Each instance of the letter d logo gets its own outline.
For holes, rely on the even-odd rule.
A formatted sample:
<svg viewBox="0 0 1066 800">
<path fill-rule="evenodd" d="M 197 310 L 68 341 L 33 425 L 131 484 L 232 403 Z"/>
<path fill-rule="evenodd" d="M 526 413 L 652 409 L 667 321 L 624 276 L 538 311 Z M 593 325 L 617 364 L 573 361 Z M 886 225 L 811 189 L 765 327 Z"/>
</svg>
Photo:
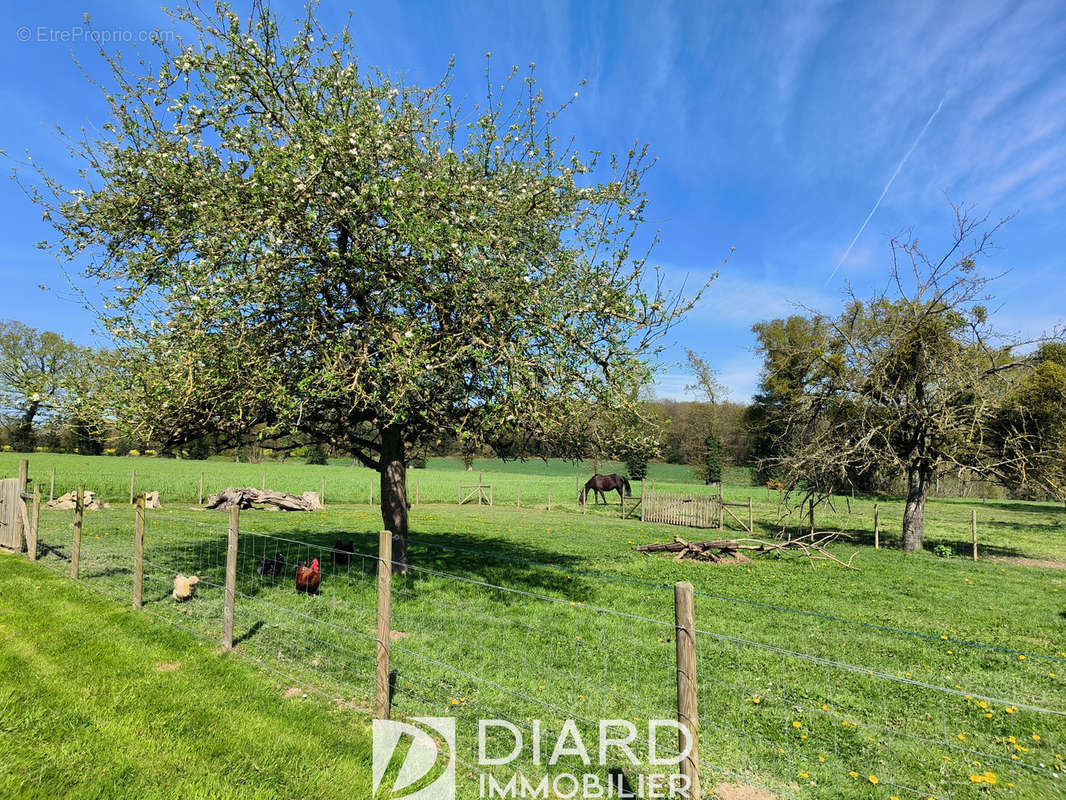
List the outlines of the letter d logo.
<svg viewBox="0 0 1066 800">
<path fill-rule="evenodd" d="M 455 718 L 428 718 L 416 717 L 407 722 L 373 719 L 373 797 L 377 800 L 455 800 Z M 398 764 L 396 775 L 390 786 L 384 779 L 390 768 Z M 443 740 L 443 745 L 438 744 L 437 738 Z"/>
</svg>

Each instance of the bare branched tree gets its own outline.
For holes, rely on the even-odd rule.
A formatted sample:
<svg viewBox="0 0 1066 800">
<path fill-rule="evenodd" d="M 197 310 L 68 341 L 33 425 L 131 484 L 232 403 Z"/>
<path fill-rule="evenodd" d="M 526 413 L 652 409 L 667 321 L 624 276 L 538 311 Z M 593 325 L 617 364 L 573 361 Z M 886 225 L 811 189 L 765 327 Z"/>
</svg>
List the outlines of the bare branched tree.
<svg viewBox="0 0 1066 800">
<path fill-rule="evenodd" d="M 1055 457 L 1053 451 L 1011 446 L 990 434 L 1002 408 L 1035 359 L 1027 354 L 1038 341 L 1012 338 L 994 330 L 988 321 L 989 283 L 998 276 L 985 274 L 979 267 L 993 249 L 992 236 L 1008 219 L 993 223 L 953 204 L 954 226 L 949 246 L 938 258 L 929 257 L 911 231 L 891 241 L 891 279 L 886 290 L 868 300 L 860 300 L 850 288 L 844 312 L 835 318 L 812 311 L 812 330 L 819 331 L 817 342 L 806 342 L 802 360 L 812 366 L 804 372 L 803 390 L 791 399 L 788 416 L 775 428 L 775 465 L 791 490 L 808 497 L 842 491 L 873 470 L 906 477 L 907 491 L 902 533 L 904 551 L 921 550 L 926 499 L 939 474 L 963 469 L 996 480 L 1025 461 Z M 767 360 L 767 370 L 790 360 L 779 357 Z"/>
</svg>

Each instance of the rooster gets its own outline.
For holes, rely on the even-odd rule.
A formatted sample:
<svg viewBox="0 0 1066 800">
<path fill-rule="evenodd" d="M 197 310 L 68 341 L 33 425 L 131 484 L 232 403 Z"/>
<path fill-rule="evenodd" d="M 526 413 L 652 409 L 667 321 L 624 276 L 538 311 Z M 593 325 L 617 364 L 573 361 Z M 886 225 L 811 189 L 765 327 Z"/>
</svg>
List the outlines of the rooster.
<svg viewBox="0 0 1066 800">
<path fill-rule="evenodd" d="M 345 543 L 339 536 L 330 554 L 330 557 L 333 563 L 338 566 L 346 566 L 350 565 L 354 550 L 354 542 Z"/>
<path fill-rule="evenodd" d="M 298 565 L 295 578 L 296 588 L 297 592 L 309 594 L 317 594 L 321 579 L 321 574 L 318 559 L 316 558 L 312 560 L 310 567 L 300 564 Z"/>
</svg>

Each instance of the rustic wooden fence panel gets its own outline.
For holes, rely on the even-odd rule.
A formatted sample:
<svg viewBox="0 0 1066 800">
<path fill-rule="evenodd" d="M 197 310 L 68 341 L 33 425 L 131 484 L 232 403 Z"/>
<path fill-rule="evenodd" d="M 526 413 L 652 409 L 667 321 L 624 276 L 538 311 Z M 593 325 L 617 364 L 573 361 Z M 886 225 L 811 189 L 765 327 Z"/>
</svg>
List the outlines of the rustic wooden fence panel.
<svg viewBox="0 0 1066 800">
<path fill-rule="evenodd" d="M 17 551 L 22 551 L 22 536 L 20 511 L 19 507 L 22 503 L 23 488 L 18 477 L 0 481 L 0 546 Z"/>
<path fill-rule="evenodd" d="M 673 494 L 647 490 L 643 495 L 641 511 L 643 521 L 669 524 L 699 528 L 719 528 L 721 521 L 722 508 L 719 497 L 712 495 Z"/>
</svg>

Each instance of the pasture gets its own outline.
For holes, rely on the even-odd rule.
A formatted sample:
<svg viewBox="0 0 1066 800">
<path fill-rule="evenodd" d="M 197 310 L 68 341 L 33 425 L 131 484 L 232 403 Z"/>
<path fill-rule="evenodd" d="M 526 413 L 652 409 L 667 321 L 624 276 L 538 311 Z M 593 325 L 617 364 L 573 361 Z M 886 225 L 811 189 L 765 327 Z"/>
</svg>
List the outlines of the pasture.
<svg viewBox="0 0 1066 800">
<path fill-rule="evenodd" d="M 778 797 L 1056 797 L 1063 795 L 1054 778 L 1066 749 L 1065 516 L 1061 506 L 1000 501 L 932 500 L 927 512 L 927 551 L 906 557 L 897 549 L 901 503 L 893 498 L 834 500 L 834 509 L 819 509 L 818 528 L 842 526 L 854 532 L 855 540 L 834 545 L 835 554 L 854 554 L 857 572 L 820 562 L 814 568 L 799 556 L 760 559 L 731 567 L 677 561 L 633 552 L 633 545 L 714 534 L 619 519 L 617 506 L 576 514 L 574 474 L 588 475 L 569 464 L 475 464 L 473 481 L 458 461 L 432 461 L 426 470 L 412 470 L 422 501 L 413 508 L 410 576 L 397 578 L 393 589 L 393 664 L 398 671 L 393 715 L 456 715 L 462 721 L 486 716 L 530 720 L 673 717 L 673 582 L 689 580 L 695 586 L 705 789 L 722 780 L 767 786 Z M 373 690 L 375 532 L 380 527 L 378 509 L 358 503 L 373 473 L 353 467 L 31 456 L 31 479 L 47 484 L 52 463 L 57 467 L 57 493 L 80 481 L 115 504 L 110 510 L 86 512 L 82 582 L 129 603 L 132 515 L 127 500 L 131 465 L 143 490 L 161 489 L 166 509 L 149 512 L 144 610 L 217 642 L 221 611 L 226 515 L 193 509 L 201 469 L 212 476 L 209 486 L 257 484 L 265 473 L 269 489 L 316 491 L 324 475 L 328 481 L 325 511 L 296 515 L 244 512 L 238 570 L 237 651 L 271 671 L 318 688 L 351 708 L 353 719 L 365 720 Z M 260 556 L 284 551 L 289 563 L 317 556 L 325 565 L 322 595 L 297 597 L 288 583 L 264 578 L 254 570 Z M 64 570 L 69 549 L 71 512 L 42 511 L 42 563 Z M 755 503 L 756 530 L 769 535 L 779 527 L 778 498 L 733 476 L 725 499 Z M 475 482 L 479 466 L 494 487 L 495 507 L 454 506 L 457 482 Z M 195 601 L 179 606 L 167 598 L 175 571 L 196 572 L 204 580 Z M 327 562 L 336 537 L 354 540 L 357 556 L 343 567 Z M 685 470 L 655 465 L 651 477 L 685 490 Z M 970 508 L 978 507 L 981 561 L 970 561 Z M 883 549 L 872 548 L 872 503 L 879 502 Z M 167 641 L 179 635 L 167 626 L 136 622 Z M 16 457 L 0 455 L 0 473 L 13 474 Z M 41 569 L 18 563 L 16 575 L 35 574 Z M 46 791 L 51 778 L 41 776 L 38 789 Z"/>
</svg>

